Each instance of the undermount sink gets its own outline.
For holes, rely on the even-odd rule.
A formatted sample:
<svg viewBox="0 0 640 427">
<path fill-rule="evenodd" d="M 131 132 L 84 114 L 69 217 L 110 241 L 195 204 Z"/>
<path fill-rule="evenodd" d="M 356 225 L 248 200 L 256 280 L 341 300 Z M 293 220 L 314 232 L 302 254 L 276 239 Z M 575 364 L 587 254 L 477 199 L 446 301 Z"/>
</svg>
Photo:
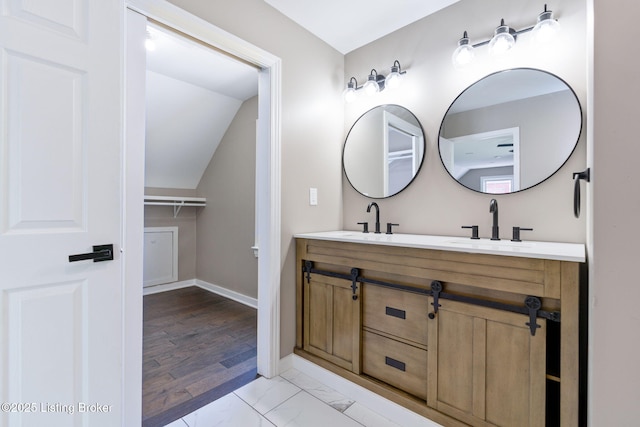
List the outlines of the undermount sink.
<svg viewBox="0 0 640 427">
<path fill-rule="evenodd" d="M 533 242 L 522 241 L 520 242 L 515 242 L 508 240 L 498 240 L 482 239 L 476 240 L 468 238 L 464 239 L 459 239 L 448 241 L 447 243 L 455 245 L 461 245 L 477 247 L 496 248 L 502 247 L 517 248 L 529 248 L 533 246 Z"/>
</svg>

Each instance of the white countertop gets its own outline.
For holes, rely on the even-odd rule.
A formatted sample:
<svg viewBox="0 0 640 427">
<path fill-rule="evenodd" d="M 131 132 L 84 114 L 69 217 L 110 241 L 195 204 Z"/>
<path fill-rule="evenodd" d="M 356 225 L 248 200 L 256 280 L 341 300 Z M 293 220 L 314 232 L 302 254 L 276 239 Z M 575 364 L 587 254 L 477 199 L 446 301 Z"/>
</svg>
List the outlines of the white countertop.
<svg viewBox="0 0 640 427">
<path fill-rule="evenodd" d="M 294 237 L 299 238 L 369 244 L 430 249 L 460 252 L 475 253 L 555 260 L 578 262 L 585 262 L 585 244 L 530 241 L 514 242 L 507 239 L 498 241 L 487 239 L 473 240 L 469 238 L 461 237 L 423 235 L 405 234 L 386 234 L 364 233 L 356 231 L 328 231 L 324 232 L 303 233 L 295 234 Z"/>
</svg>

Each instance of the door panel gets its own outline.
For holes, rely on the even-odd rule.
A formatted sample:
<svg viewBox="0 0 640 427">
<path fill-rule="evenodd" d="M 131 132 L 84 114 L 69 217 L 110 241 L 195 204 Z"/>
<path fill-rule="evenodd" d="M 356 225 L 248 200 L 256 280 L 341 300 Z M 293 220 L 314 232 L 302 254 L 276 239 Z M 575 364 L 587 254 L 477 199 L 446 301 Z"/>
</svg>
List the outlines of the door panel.
<svg viewBox="0 0 640 427">
<path fill-rule="evenodd" d="M 123 299 L 122 267 L 120 254 L 122 221 L 121 192 L 123 3 L 117 0 L 0 0 L 0 304 L 3 314 L 0 318 L 0 369 L 3 385 L 0 389 L 0 402 L 34 404 L 34 412 L 12 411 L 0 413 L 0 426 L 112 426 L 121 424 L 122 405 Z M 95 263 L 91 261 L 69 262 L 69 255 L 90 252 L 93 245 L 114 244 L 114 261 Z"/>
<path fill-rule="evenodd" d="M 55 231 L 60 229 L 81 231 L 85 225 L 83 219 L 86 215 L 83 185 L 86 180 L 83 153 L 87 141 L 83 139 L 83 99 L 86 99 L 86 84 L 81 71 L 69 69 L 64 65 L 44 62 L 35 58 L 7 52 L 6 59 L 8 73 L 4 83 L 8 89 L 7 127 L 9 134 L 7 139 L 9 167 L 8 181 L 4 187 L 8 190 L 7 232 L 32 232 Z"/>
</svg>

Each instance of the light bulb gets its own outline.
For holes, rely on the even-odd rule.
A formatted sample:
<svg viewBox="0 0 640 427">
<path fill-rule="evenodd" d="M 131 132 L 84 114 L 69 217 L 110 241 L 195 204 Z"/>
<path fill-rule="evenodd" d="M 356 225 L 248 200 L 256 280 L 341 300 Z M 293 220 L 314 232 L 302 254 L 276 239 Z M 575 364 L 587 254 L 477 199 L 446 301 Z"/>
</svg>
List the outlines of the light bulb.
<svg viewBox="0 0 640 427">
<path fill-rule="evenodd" d="M 473 46 L 469 44 L 469 39 L 465 30 L 463 37 L 459 40 L 458 45 L 452 56 L 452 62 L 456 68 L 461 68 L 467 65 L 473 61 L 475 54 Z"/>
<path fill-rule="evenodd" d="M 374 75 L 372 71 L 372 74 L 369 75 L 368 80 L 363 86 L 364 91 L 368 95 L 372 95 L 376 93 L 380 90 L 378 82 L 376 81 L 377 77 L 377 73 L 375 74 Z"/>
<path fill-rule="evenodd" d="M 354 101 L 356 97 L 356 90 L 350 83 L 343 93 L 343 98 L 345 102 L 350 103 Z"/>
<path fill-rule="evenodd" d="M 402 77 L 398 71 L 392 71 L 386 78 L 385 83 L 385 87 L 392 89 L 399 87 L 402 81 Z"/>
<path fill-rule="evenodd" d="M 391 68 L 390 74 L 386 77 L 385 82 L 385 87 L 390 89 L 394 89 L 400 86 L 402 82 L 402 75 L 406 72 L 401 72 L 401 68 L 400 64 L 398 60 L 396 60 Z"/>
<path fill-rule="evenodd" d="M 532 31 L 533 40 L 537 43 L 547 43 L 553 40 L 560 30 L 560 25 L 553 17 L 553 11 L 547 11 L 545 4 L 545 11 L 538 16 L 537 23 Z"/>
<path fill-rule="evenodd" d="M 347 87 L 343 92 L 343 98 L 345 102 L 349 103 L 353 102 L 356 98 L 357 94 L 356 92 L 357 88 L 357 82 L 355 78 L 356 77 L 351 77 L 347 85 Z"/>
<path fill-rule="evenodd" d="M 494 36 L 489 43 L 489 49 L 491 54 L 496 55 L 501 55 L 505 53 L 511 49 L 515 44 L 515 40 L 514 36 L 510 33 L 510 29 L 508 26 L 504 25 L 504 21 L 502 21 L 500 26 L 496 28 Z"/>
</svg>

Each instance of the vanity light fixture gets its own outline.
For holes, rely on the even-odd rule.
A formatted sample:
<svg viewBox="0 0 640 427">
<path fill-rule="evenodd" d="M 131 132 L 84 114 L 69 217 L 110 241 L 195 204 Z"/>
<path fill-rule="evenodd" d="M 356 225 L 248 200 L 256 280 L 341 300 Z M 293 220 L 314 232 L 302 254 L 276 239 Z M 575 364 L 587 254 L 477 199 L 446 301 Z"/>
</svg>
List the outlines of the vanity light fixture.
<svg viewBox="0 0 640 427">
<path fill-rule="evenodd" d="M 559 31 L 560 25 L 554 17 L 552 11 L 547 10 L 547 6 L 545 3 L 543 12 L 538 15 L 536 26 L 531 26 L 517 31 L 505 24 L 502 18 L 500 25 L 495 29 L 493 38 L 474 44 L 470 44 L 466 30 L 463 36 L 459 41 L 458 46 L 452 56 L 452 63 L 458 68 L 462 67 L 473 61 L 475 48 L 488 44 L 490 53 L 494 55 L 500 55 L 509 51 L 514 46 L 518 36 L 523 33 L 531 31 L 535 41 L 543 43 L 553 39 L 556 33 Z"/>
<path fill-rule="evenodd" d="M 372 95 L 383 90 L 385 86 L 385 76 L 378 74 L 376 70 L 372 69 L 368 77 L 367 82 L 363 86 L 364 91 L 368 95 Z"/>
<path fill-rule="evenodd" d="M 501 24 L 495 29 L 493 38 L 489 41 L 489 50 L 491 54 L 496 55 L 500 55 L 504 54 L 510 50 L 515 44 L 516 31 L 504 23 L 504 19 L 501 19 Z"/>
<path fill-rule="evenodd" d="M 400 62 L 396 59 L 391 68 L 389 75 L 385 76 L 377 72 L 376 69 L 372 69 L 367 80 L 362 86 L 358 86 L 357 80 L 353 77 L 350 78 L 346 88 L 343 92 L 343 98 L 347 103 L 354 101 L 358 90 L 363 89 L 368 96 L 382 91 L 386 88 L 391 89 L 397 88 L 401 83 L 404 74 L 406 74 L 406 71 L 402 70 Z"/>
<path fill-rule="evenodd" d="M 400 86 L 402 82 L 402 76 L 407 72 L 401 70 L 401 66 L 398 60 L 395 60 L 393 65 L 391 68 L 391 73 L 386 77 L 385 82 L 385 86 L 389 89 L 394 89 Z"/>
<path fill-rule="evenodd" d="M 538 16 L 537 22 L 532 31 L 532 36 L 537 43 L 547 43 L 555 38 L 555 37 L 560 30 L 560 25 L 557 20 L 554 19 L 553 12 L 547 10 L 547 5 L 545 4 L 543 12 Z"/>
<path fill-rule="evenodd" d="M 343 97 L 345 102 L 349 103 L 354 101 L 356 97 L 357 96 L 356 91 L 358 88 L 357 83 L 357 79 L 356 81 L 355 77 L 351 77 L 347 86 L 347 87 L 343 93 Z"/>
<path fill-rule="evenodd" d="M 458 42 L 458 46 L 454 52 L 452 56 L 452 60 L 453 64 L 457 67 L 463 67 L 468 64 L 472 62 L 475 55 L 474 48 L 469 42 L 467 31 L 464 31 L 463 36 Z"/>
</svg>

